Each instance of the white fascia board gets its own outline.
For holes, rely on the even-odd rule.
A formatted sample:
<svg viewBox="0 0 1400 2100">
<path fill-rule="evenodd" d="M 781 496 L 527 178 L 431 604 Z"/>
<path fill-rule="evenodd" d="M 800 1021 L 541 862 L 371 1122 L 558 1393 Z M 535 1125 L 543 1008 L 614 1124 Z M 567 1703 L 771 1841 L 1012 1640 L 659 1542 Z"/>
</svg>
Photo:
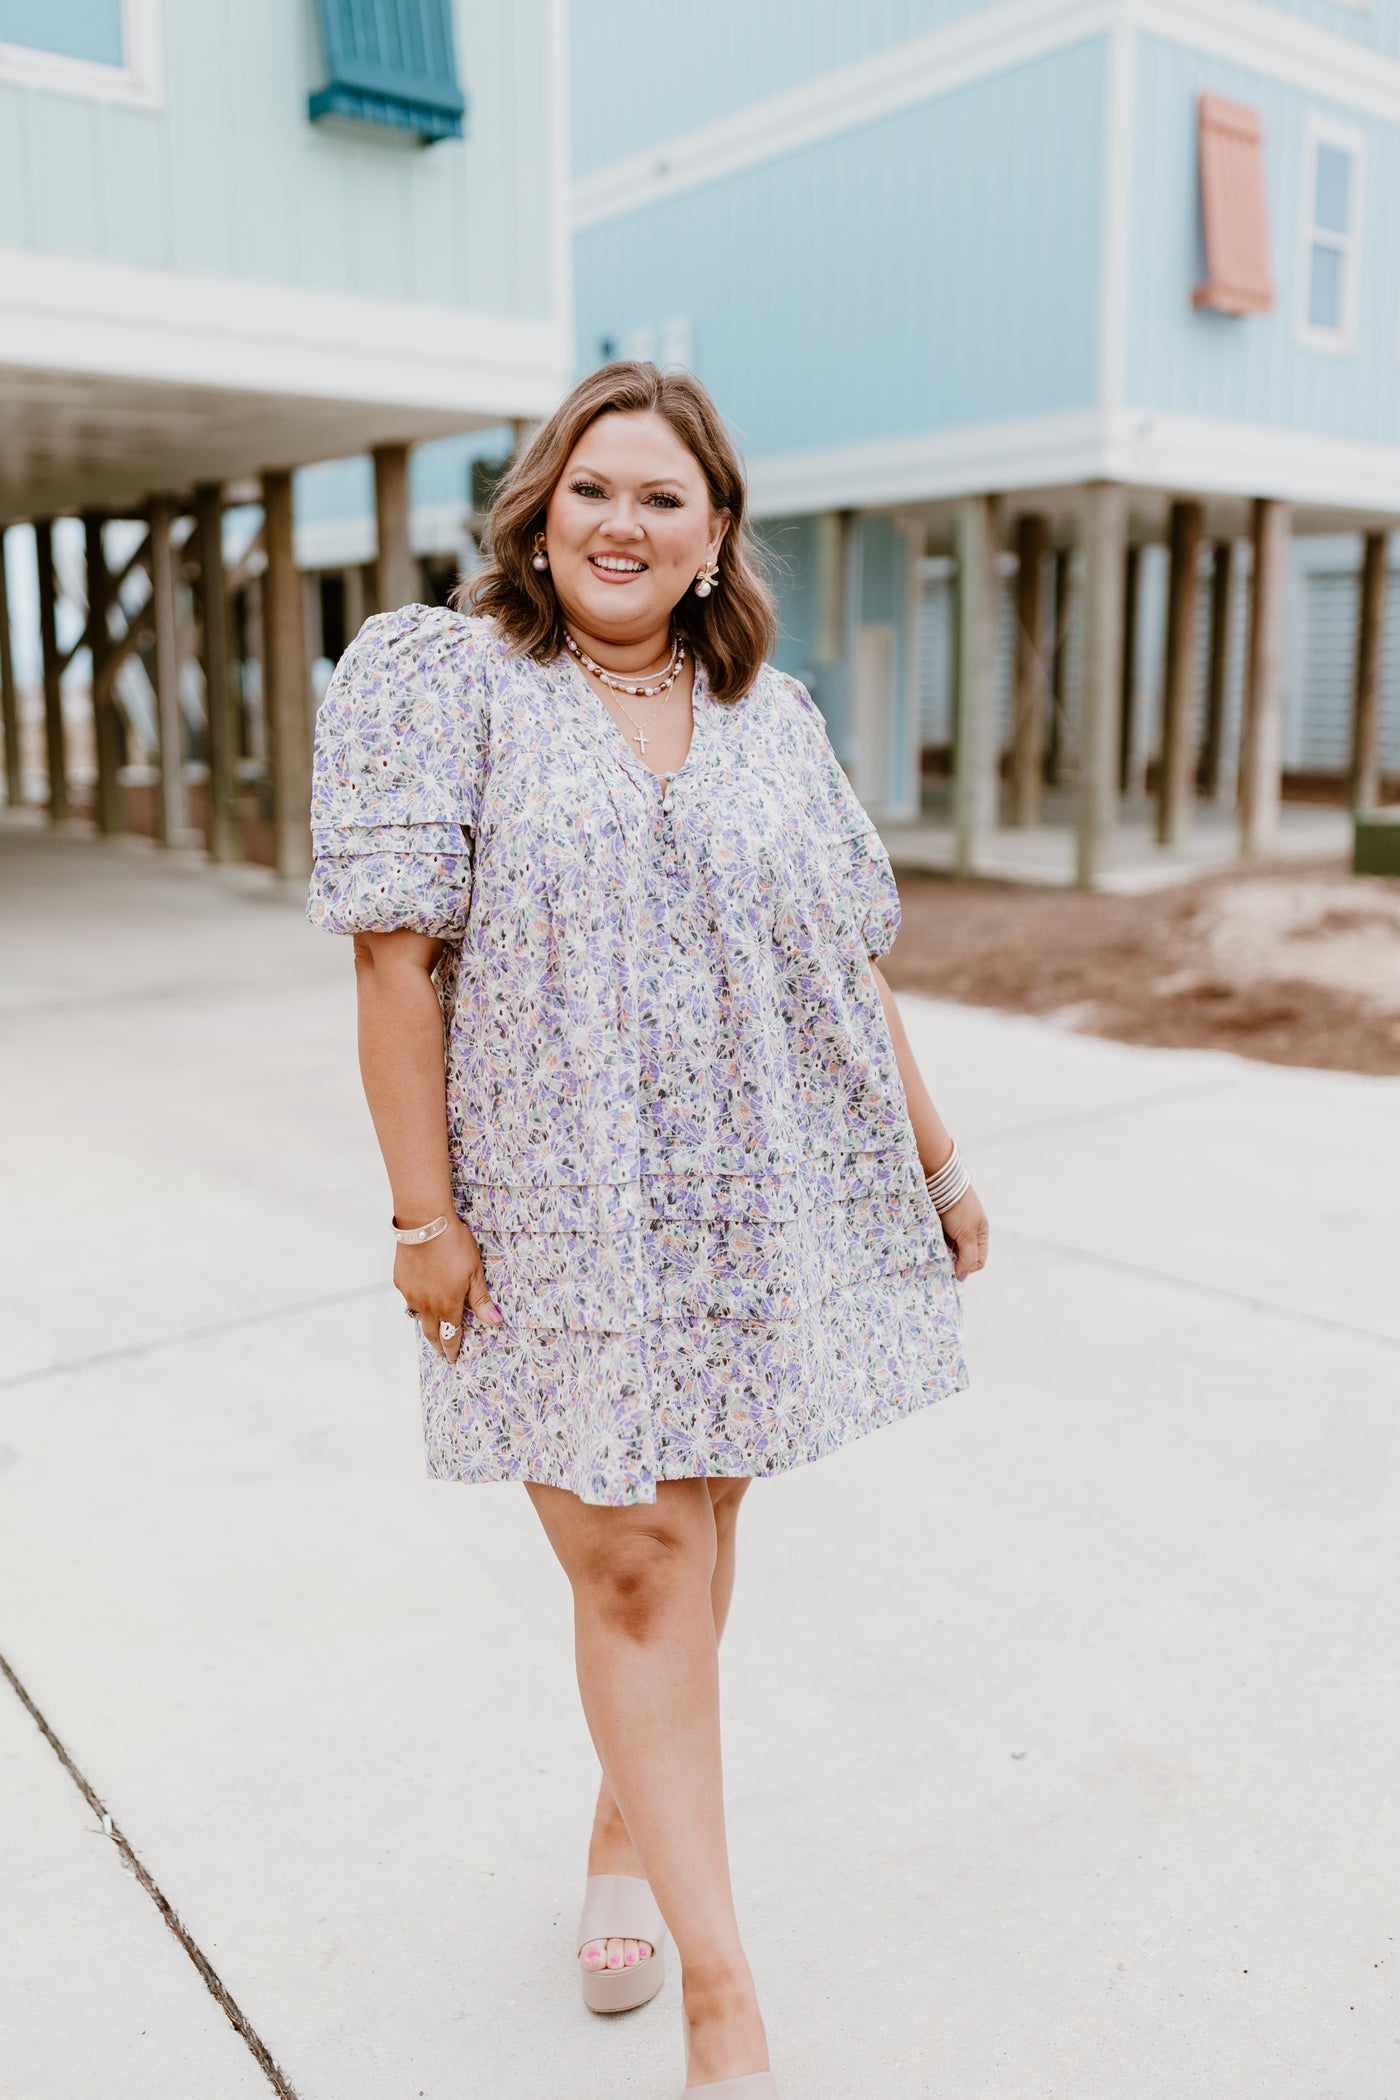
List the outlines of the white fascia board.
<svg viewBox="0 0 1400 2100">
<path fill-rule="evenodd" d="M 573 185 L 573 221 L 576 232 L 598 225 L 938 97 L 1108 30 L 1122 15 L 1126 0 L 995 0 L 993 4 L 947 26 L 844 65 L 579 178 Z"/>
<path fill-rule="evenodd" d="M 363 402 L 474 415 L 534 417 L 552 411 L 571 377 L 575 348 L 563 322 L 532 323 L 432 306 L 306 292 L 252 281 L 221 279 L 0 249 L 0 372 L 11 366 L 234 392 Z"/>
<path fill-rule="evenodd" d="M 1291 15 L 1264 0 L 1125 0 L 1137 29 L 1302 90 L 1315 100 L 1326 100 L 1391 121 L 1400 121 L 1400 61 L 1341 31 L 1330 30 Z"/>
<path fill-rule="evenodd" d="M 1130 409 L 1107 412 L 1090 409 L 752 460 L 749 465 L 750 508 L 756 517 L 794 516 L 840 509 L 868 509 L 943 501 L 970 494 L 1011 494 L 1105 480 L 1186 494 L 1273 497 L 1312 507 L 1400 515 L 1400 447 Z"/>
</svg>

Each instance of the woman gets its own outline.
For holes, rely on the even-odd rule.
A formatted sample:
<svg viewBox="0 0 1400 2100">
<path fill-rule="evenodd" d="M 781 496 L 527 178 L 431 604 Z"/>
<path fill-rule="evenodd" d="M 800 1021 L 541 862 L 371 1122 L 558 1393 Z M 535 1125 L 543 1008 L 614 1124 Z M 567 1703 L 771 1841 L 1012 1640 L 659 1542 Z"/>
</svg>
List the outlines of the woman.
<svg viewBox="0 0 1400 2100">
<path fill-rule="evenodd" d="M 496 496 L 487 562 L 462 592 L 470 613 L 417 606 L 370 619 L 340 664 L 317 719 L 311 919 L 355 940 L 363 1082 L 393 1191 L 397 1286 L 418 1326 L 428 1474 L 444 1479 L 522 1481 L 573 1588 L 579 1689 L 602 1771 L 578 1944 L 585 2001 L 597 2011 L 634 2008 L 660 1988 L 668 1928 L 681 1957 L 688 2086 L 718 2100 L 761 2100 L 777 2091 L 731 1897 L 722 1806 L 716 1649 L 732 1590 L 736 1512 L 750 1481 L 807 1461 L 963 1386 L 957 1281 L 985 1263 L 987 1221 L 921 1080 L 875 956 L 891 946 L 900 912 L 888 861 L 803 687 L 764 664 L 776 627 L 747 526 L 742 471 L 714 404 L 691 376 L 618 362 L 585 378 L 536 436 Z"/>
</svg>

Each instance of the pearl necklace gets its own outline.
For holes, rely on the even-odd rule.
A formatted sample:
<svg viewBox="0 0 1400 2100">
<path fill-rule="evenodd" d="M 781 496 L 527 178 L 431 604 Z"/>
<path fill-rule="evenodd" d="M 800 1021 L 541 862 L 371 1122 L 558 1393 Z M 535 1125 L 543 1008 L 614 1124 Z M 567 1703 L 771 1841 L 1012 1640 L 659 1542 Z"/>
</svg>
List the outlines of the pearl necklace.
<svg viewBox="0 0 1400 2100">
<path fill-rule="evenodd" d="M 678 634 L 674 639 L 669 659 L 663 674 L 652 674 L 657 681 L 627 680 L 601 666 L 577 644 L 566 628 L 564 638 L 568 649 L 586 669 L 612 690 L 636 697 L 656 697 L 667 692 L 679 676 L 685 660 L 686 651 L 683 639 Z"/>
</svg>

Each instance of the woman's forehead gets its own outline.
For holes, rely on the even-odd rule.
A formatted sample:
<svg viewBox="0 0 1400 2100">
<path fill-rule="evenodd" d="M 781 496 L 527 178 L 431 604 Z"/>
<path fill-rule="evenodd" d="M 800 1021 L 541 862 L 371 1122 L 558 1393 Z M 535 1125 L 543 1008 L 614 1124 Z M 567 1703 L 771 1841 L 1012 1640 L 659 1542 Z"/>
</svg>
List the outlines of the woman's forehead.
<svg viewBox="0 0 1400 2100">
<path fill-rule="evenodd" d="M 566 472 L 587 465 L 606 477 L 642 485 L 650 481 L 704 481 L 701 466 L 668 421 L 651 410 L 609 411 L 592 423 L 579 440 L 567 463 Z"/>
</svg>

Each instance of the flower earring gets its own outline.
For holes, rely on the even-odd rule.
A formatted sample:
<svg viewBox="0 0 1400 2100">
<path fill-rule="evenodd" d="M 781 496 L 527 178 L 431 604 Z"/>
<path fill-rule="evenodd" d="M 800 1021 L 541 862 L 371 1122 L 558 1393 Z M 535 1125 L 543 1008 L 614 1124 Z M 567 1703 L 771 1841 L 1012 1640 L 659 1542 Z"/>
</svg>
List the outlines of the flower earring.
<svg viewBox="0 0 1400 2100">
<path fill-rule="evenodd" d="M 538 572 L 548 571 L 549 561 L 546 549 L 545 535 L 543 531 L 537 531 L 534 538 L 534 549 L 531 559 L 531 567 Z"/>
<path fill-rule="evenodd" d="M 719 578 L 719 570 L 718 561 L 704 565 L 697 574 L 694 586 L 696 596 L 703 599 L 709 596 L 713 589 L 717 587 Z"/>
</svg>

